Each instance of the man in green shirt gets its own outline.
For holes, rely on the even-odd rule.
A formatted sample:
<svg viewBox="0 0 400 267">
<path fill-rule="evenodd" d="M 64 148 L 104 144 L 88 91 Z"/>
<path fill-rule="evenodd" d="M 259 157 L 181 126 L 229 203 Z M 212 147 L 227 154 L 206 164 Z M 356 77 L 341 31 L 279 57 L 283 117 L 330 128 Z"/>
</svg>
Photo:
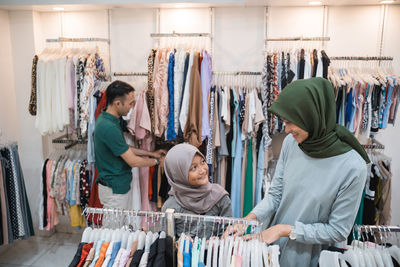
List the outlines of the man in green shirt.
<svg viewBox="0 0 400 267">
<path fill-rule="evenodd" d="M 107 103 L 107 107 L 99 116 L 96 121 L 94 135 L 94 142 L 96 166 L 99 174 L 96 181 L 99 187 L 99 199 L 105 208 L 118 208 L 122 209 L 127 208 L 128 194 L 132 178 L 131 168 L 136 167 L 147 167 L 157 165 L 163 162 L 164 156 L 167 153 L 163 150 L 151 152 L 131 147 L 126 143 L 123 133 L 123 120 L 120 116 L 126 116 L 135 103 L 134 88 L 125 82 L 119 81 L 114 81 L 108 87 L 106 91 Z"/>
</svg>

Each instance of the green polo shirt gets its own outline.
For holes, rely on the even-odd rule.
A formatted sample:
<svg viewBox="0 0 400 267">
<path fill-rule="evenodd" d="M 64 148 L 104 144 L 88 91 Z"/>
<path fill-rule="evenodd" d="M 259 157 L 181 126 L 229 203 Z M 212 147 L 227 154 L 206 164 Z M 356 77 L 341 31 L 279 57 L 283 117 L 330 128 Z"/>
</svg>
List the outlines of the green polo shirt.
<svg viewBox="0 0 400 267">
<path fill-rule="evenodd" d="M 122 118 L 117 118 L 111 114 L 106 112 L 103 110 L 96 121 L 94 135 L 94 145 L 96 165 L 99 174 L 97 180 L 97 181 L 111 188 L 114 194 L 124 194 L 129 191 L 132 178 L 131 167 L 122 159 L 120 155 L 126 152 L 129 148 L 129 147 L 124 138 L 122 127 Z"/>
</svg>

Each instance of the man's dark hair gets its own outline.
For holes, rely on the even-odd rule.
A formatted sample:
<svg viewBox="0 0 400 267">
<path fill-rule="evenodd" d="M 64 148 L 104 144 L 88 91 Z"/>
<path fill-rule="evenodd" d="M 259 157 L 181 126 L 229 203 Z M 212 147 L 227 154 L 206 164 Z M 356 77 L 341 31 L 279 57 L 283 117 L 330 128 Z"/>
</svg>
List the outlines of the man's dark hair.
<svg viewBox="0 0 400 267">
<path fill-rule="evenodd" d="M 134 92 L 134 88 L 130 85 L 127 83 L 122 81 L 116 80 L 109 85 L 106 90 L 107 104 L 108 105 L 112 104 L 115 100 L 119 98 L 123 101 L 127 95 L 131 92 Z"/>
</svg>

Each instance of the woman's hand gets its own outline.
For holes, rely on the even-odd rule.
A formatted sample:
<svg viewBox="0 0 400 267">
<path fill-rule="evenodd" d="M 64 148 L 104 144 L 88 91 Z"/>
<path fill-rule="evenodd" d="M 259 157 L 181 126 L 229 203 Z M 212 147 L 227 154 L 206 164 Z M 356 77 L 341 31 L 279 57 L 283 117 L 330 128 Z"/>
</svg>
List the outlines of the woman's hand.
<svg viewBox="0 0 400 267">
<path fill-rule="evenodd" d="M 224 237 L 228 236 L 229 235 L 240 236 L 246 233 L 246 231 L 249 225 L 246 225 L 242 223 L 237 223 L 239 224 L 234 224 L 230 226 L 229 225 L 224 233 Z M 257 220 L 257 218 L 255 214 L 254 213 L 250 213 L 243 219 L 250 220 Z"/>
<path fill-rule="evenodd" d="M 223 235 L 224 237 L 224 238 L 230 235 L 239 236 L 243 235 L 246 231 L 248 226 L 243 224 L 236 224 L 228 226 Z"/>
<path fill-rule="evenodd" d="M 263 242 L 267 243 L 265 244 L 270 244 L 276 241 L 281 237 L 288 237 L 290 233 L 292 225 L 280 224 L 279 224 L 268 228 L 261 233 Z"/>
</svg>

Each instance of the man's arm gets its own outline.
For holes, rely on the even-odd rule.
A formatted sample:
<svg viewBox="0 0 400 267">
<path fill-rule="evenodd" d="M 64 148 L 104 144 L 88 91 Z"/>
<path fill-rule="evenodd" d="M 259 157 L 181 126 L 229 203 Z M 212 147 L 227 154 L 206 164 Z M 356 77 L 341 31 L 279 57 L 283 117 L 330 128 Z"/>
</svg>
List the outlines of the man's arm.
<svg viewBox="0 0 400 267">
<path fill-rule="evenodd" d="M 163 157 L 161 156 L 166 154 L 166 151 L 164 150 L 159 150 L 152 152 L 140 149 L 138 149 L 134 147 L 130 146 L 131 149 L 136 156 L 158 158 L 159 158 Z"/>
<path fill-rule="evenodd" d="M 133 149 L 129 148 L 125 153 L 121 154 L 122 159 L 131 167 L 147 167 L 154 166 L 157 164 L 157 160 L 153 158 L 139 156 L 133 152 Z M 140 150 L 143 151 L 145 150 Z M 150 153 L 152 152 L 147 152 Z"/>
</svg>

